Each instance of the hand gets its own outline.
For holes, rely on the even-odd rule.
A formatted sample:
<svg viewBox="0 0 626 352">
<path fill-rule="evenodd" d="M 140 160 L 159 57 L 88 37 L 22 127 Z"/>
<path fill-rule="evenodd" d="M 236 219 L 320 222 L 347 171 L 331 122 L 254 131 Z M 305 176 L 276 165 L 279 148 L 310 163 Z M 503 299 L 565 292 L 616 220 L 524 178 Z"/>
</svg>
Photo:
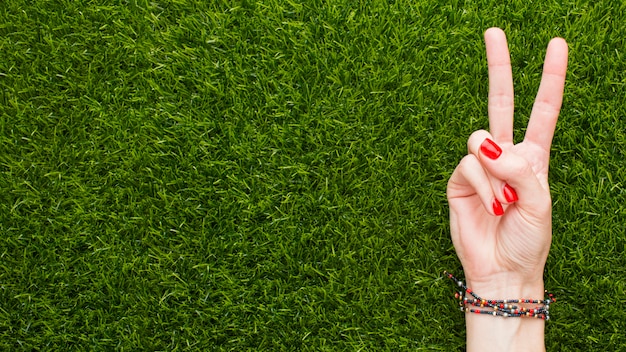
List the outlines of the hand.
<svg viewBox="0 0 626 352">
<path fill-rule="evenodd" d="M 562 100 L 567 64 L 568 49 L 565 40 L 558 38 L 551 40 L 548 46 L 541 81 L 523 142 L 514 145 L 513 140 L 514 93 L 510 60 L 506 38 L 502 30 L 492 27 L 485 33 L 489 78 L 489 95 L 488 102 L 489 132 L 482 130 L 474 132 L 468 140 L 468 155 L 462 159 L 449 180 L 447 191 L 450 208 L 450 222 L 452 239 L 459 258 L 463 266 L 468 286 L 485 298 L 512 298 L 493 295 L 509 293 L 502 287 L 532 287 L 536 290 L 517 293 L 543 296 L 543 270 L 551 243 L 551 200 L 548 179 L 550 148 Z"/>
</svg>

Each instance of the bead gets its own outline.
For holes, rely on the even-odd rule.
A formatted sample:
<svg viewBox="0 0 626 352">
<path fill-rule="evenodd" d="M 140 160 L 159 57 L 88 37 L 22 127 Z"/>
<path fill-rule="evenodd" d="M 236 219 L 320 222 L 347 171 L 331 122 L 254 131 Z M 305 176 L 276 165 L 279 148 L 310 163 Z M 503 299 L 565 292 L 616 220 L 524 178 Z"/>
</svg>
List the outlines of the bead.
<svg viewBox="0 0 626 352">
<path fill-rule="evenodd" d="M 455 293 L 454 297 L 459 300 L 459 308 L 462 312 L 480 314 L 489 314 L 493 316 L 512 317 L 532 317 L 538 319 L 549 320 L 549 312 L 550 304 L 556 301 L 553 294 L 545 291 L 544 299 L 511 299 L 497 300 L 493 299 L 489 300 L 480 297 L 469 288 L 464 285 L 462 281 L 454 277 L 451 273 L 444 271 L 444 274 L 457 284 L 463 290 Z M 538 304 L 534 307 L 521 306 L 517 306 L 512 303 L 529 304 Z M 483 307 L 494 308 L 486 310 L 469 308 L 470 306 L 485 308 Z M 473 299 L 467 297 L 470 295 Z"/>
</svg>

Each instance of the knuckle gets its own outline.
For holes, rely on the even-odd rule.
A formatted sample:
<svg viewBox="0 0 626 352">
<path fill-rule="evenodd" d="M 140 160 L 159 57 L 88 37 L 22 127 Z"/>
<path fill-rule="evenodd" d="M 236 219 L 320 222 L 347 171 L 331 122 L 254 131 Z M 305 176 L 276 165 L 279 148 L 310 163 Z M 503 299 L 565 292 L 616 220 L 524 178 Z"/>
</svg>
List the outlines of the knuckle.
<svg viewBox="0 0 626 352">
<path fill-rule="evenodd" d="M 496 109 L 500 110 L 509 109 L 514 105 L 514 99 L 511 95 L 503 93 L 497 94 L 491 94 L 489 97 L 489 109 Z"/>
<path fill-rule="evenodd" d="M 463 157 L 459 163 L 458 167 L 460 172 L 465 173 L 474 168 L 478 165 L 478 161 L 476 157 L 472 154 L 469 154 L 464 157 Z"/>
</svg>

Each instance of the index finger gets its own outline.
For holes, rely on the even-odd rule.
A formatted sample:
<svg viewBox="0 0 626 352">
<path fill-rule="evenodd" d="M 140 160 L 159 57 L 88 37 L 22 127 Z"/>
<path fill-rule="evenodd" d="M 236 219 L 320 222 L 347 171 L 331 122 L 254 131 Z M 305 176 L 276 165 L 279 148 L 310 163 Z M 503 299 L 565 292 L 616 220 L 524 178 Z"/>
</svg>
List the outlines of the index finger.
<svg viewBox="0 0 626 352">
<path fill-rule="evenodd" d="M 567 66 L 568 54 L 568 49 L 566 41 L 561 38 L 555 38 L 550 41 L 547 49 L 542 77 L 539 89 L 532 109 L 530 118 L 524 141 L 538 145 L 544 150 L 549 153 L 552 140 L 558 117 L 562 103 Z"/>
<path fill-rule="evenodd" d="M 513 87 L 513 81 L 510 57 L 506 37 L 503 31 L 498 28 L 490 28 L 485 33 L 485 39 L 488 67 L 489 84 L 488 111 L 490 131 L 496 142 L 502 145 L 512 143 L 513 139 L 514 92 Z"/>
</svg>

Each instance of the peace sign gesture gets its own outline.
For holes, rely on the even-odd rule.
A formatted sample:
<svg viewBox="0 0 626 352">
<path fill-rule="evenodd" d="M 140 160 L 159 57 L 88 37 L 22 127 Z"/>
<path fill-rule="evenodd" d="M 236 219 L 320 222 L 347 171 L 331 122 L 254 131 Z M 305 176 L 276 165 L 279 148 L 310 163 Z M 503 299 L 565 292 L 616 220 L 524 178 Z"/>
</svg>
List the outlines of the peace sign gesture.
<svg viewBox="0 0 626 352">
<path fill-rule="evenodd" d="M 551 200 L 548 179 L 550 148 L 562 101 L 567 64 L 568 49 L 565 40 L 558 38 L 551 40 L 547 49 L 541 81 L 523 142 L 513 144 L 514 95 L 512 73 L 506 38 L 502 29 L 492 28 L 485 33 L 489 78 L 488 112 L 489 120 L 489 132 L 482 130 L 474 132 L 468 140 L 468 153 L 457 166 L 448 183 L 447 192 L 450 208 L 450 222 L 452 239 L 459 258 L 463 266 L 468 286 L 486 298 L 543 297 L 543 270 L 551 244 Z M 469 345 L 470 328 L 468 324 L 468 349 Z"/>
<path fill-rule="evenodd" d="M 552 208 L 548 175 L 552 138 L 561 107 L 567 67 L 567 43 L 561 38 L 552 39 L 548 45 L 541 81 L 523 142 L 513 144 L 513 78 L 505 33 L 495 27 L 484 32 L 489 70 L 489 132 L 482 130 L 472 133 L 467 143 L 468 153 L 457 166 L 449 180 L 447 193 L 450 206 L 450 228 L 455 249 L 463 266 L 468 287 L 486 299 L 504 299 L 524 297 L 534 299 L 543 297 L 543 271 L 552 239 Z M 467 351 L 545 351 L 543 321 L 535 319 L 523 320 L 510 318 L 502 320 L 481 314 L 467 314 Z M 485 339 L 485 332 L 489 332 L 490 339 Z"/>
</svg>

